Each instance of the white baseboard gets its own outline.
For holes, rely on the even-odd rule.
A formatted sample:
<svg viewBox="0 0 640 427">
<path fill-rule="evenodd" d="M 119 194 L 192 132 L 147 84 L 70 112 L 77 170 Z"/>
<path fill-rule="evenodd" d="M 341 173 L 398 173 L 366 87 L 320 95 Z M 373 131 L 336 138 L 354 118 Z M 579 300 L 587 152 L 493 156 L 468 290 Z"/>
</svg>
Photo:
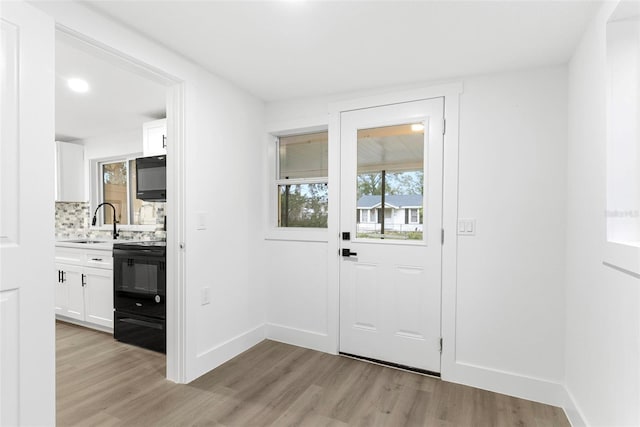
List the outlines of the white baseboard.
<svg viewBox="0 0 640 427">
<path fill-rule="evenodd" d="M 104 332 L 111 334 L 113 334 L 113 328 L 111 328 L 100 325 L 71 318 L 64 316 L 65 315 L 56 314 L 55 317 L 56 319 L 64 322 L 69 323 Z"/>
<path fill-rule="evenodd" d="M 457 362 L 443 372 L 442 379 L 448 381 L 462 384 L 495 392 L 562 408 L 572 427 L 587 427 L 588 425 L 584 416 L 571 393 L 564 384 L 543 379 L 525 376 L 460 362 Z"/>
<path fill-rule="evenodd" d="M 488 368 L 460 362 L 443 365 L 442 374 L 442 380 L 462 384 L 495 392 L 559 407 L 565 409 L 567 402 L 567 393 L 563 384 L 551 381 Z"/>
<path fill-rule="evenodd" d="M 567 417 L 572 426 L 573 427 L 587 427 L 588 425 L 584 416 L 581 410 L 577 404 L 573 395 L 570 390 L 565 387 L 566 391 L 564 410 Z"/>
<path fill-rule="evenodd" d="M 187 383 L 214 369 L 236 356 L 259 343 L 265 339 L 265 330 L 264 323 L 213 347 L 201 352 L 196 355 L 195 368 L 191 372 L 187 372 Z"/>
<path fill-rule="evenodd" d="M 443 359 L 442 379 L 448 381 L 563 408 L 568 419 L 573 427 L 587 427 L 585 419 L 574 398 L 564 385 L 560 383 L 498 370 L 466 363 L 458 362 L 446 364 Z M 271 340 L 332 354 L 336 354 L 335 345 L 327 334 L 270 323 L 258 326 L 197 355 L 199 369 L 186 380 L 189 382 L 222 364 L 257 344 L 266 338 Z"/>
<path fill-rule="evenodd" d="M 332 354 L 336 354 L 335 345 L 332 345 L 327 334 L 290 327 L 271 323 L 266 323 L 266 338 L 272 340 L 310 349 Z"/>
</svg>

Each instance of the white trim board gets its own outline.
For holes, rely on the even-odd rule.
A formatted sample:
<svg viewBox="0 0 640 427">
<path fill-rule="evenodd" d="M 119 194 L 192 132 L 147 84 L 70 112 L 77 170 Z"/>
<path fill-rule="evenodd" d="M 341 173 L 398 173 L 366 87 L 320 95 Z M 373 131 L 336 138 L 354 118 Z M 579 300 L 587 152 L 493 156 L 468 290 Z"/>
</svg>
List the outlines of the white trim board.
<svg viewBox="0 0 640 427">
<path fill-rule="evenodd" d="M 573 395 L 569 389 L 567 389 L 565 385 L 565 402 L 563 406 L 564 411 L 572 427 L 585 427 L 589 425 L 587 422 L 583 412 L 577 404 Z"/>
<path fill-rule="evenodd" d="M 168 192 L 166 212 L 168 218 L 167 247 L 167 295 L 171 295 L 167 300 L 167 359 L 166 378 L 172 381 L 183 384 L 186 380 L 186 355 L 185 351 L 186 321 L 185 301 L 183 297 L 185 290 L 184 263 L 184 242 L 185 238 L 184 219 L 184 171 L 185 112 L 184 81 L 160 69 L 124 53 L 119 50 L 61 23 L 56 22 L 56 31 L 70 38 L 76 39 L 78 43 L 87 45 L 106 60 L 113 60 L 130 71 L 166 86 L 167 122 L 168 137 L 171 142 L 168 146 L 167 176 L 172 178 L 167 180 Z"/>
<path fill-rule="evenodd" d="M 572 394 L 564 384 L 551 381 L 473 365 L 462 362 L 456 362 L 454 366 L 447 367 L 448 374 L 441 378 L 446 381 L 457 383 L 494 392 L 558 407 L 563 409 L 568 420 L 573 427 L 585 427 L 589 425 L 582 411 L 577 404 Z"/>
<path fill-rule="evenodd" d="M 456 361 L 455 366 L 449 366 L 444 380 L 487 390 L 498 393 L 560 407 L 564 407 L 567 395 L 563 384 L 541 379 L 474 365 Z"/>
<path fill-rule="evenodd" d="M 261 324 L 238 335 L 218 345 L 198 353 L 196 357 L 198 363 L 196 369 L 188 372 L 187 383 L 211 371 L 211 366 L 219 366 L 238 355 L 256 345 L 265 339 L 265 325 Z"/>
<path fill-rule="evenodd" d="M 459 97 L 463 89 L 462 83 L 450 83 L 425 88 L 371 96 L 330 104 L 329 137 L 329 153 L 340 153 L 340 114 L 345 111 L 439 97 L 445 97 L 445 116 L 447 127 L 444 139 L 443 218 L 443 228 L 450 230 L 449 236 L 454 236 L 457 227 L 458 179 L 458 125 Z M 339 252 L 339 209 L 329 209 L 328 274 L 328 311 L 329 333 L 333 339 L 335 353 L 339 348 L 339 256 L 330 256 Z M 443 288 L 442 329 L 443 335 L 454 339 L 450 342 L 455 342 L 455 324 L 457 249 L 456 238 L 445 239 L 443 250 Z M 330 155 L 329 162 L 329 188 L 339 188 L 340 180 L 340 160 L 338 154 Z M 330 193 L 330 205 L 339 206 L 339 195 L 335 191 Z M 443 351 L 443 361 L 446 356 Z"/>
<path fill-rule="evenodd" d="M 328 108 L 331 115 L 338 113 L 359 109 L 402 103 L 439 97 L 445 97 L 445 105 L 447 97 L 456 96 L 463 92 L 463 86 L 462 82 L 455 82 L 453 83 L 447 83 L 421 88 L 375 95 L 348 100 L 330 103 Z M 331 119 L 328 127 L 331 129 Z"/>
<path fill-rule="evenodd" d="M 333 350 L 332 343 L 328 334 L 305 330 L 272 323 L 266 323 L 266 337 L 267 339 L 293 345 L 331 354 L 336 354 Z"/>
<path fill-rule="evenodd" d="M 55 317 L 56 321 L 60 321 L 62 322 L 84 327 L 89 329 L 107 333 L 109 334 L 113 334 L 113 328 L 110 328 L 92 323 L 79 320 L 64 316 L 65 315 L 56 314 Z"/>
</svg>

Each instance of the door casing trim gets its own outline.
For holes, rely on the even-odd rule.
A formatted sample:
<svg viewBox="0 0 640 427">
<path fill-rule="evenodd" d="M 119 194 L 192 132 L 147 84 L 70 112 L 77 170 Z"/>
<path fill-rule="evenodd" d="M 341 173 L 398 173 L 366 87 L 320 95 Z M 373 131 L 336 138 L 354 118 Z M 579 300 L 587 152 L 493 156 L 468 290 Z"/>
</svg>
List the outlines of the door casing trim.
<svg viewBox="0 0 640 427">
<path fill-rule="evenodd" d="M 166 210 L 167 220 L 167 255 L 167 276 L 172 279 L 167 281 L 167 357 L 166 378 L 177 383 L 186 383 L 185 353 L 186 315 L 184 296 L 185 290 L 184 243 L 185 239 L 184 218 L 184 185 L 185 107 L 185 85 L 183 80 L 86 35 L 56 21 L 55 30 L 104 53 L 105 56 L 110 56 L 124 64 L 130 69 L 166 87 L 167 123 L 167 132 L 171 144 L 168 145 L 167 176 L 172 177 L 167 182 L 168 193 Z"/>
<path fill-rule="evenodd" d="M 341 113 L 361 109 L 422 100 L 440 97 L 444 97 L 444 115 L 446 122 L 446 130 L 443 143 L 443 189 L 442 226 L 446 235 L 442 250 L 441 299 L 441 335 L 444 342 L 441 357 L 441 378 L 447 380 L 447 375 L 455 370 L 456 317 L 457 255 L 457 240 L 456 235 L 458 211 L 458 164 L 459 126 L 459 98 L 463 91 L 463 82 L 453 82 L 415 89 L 358 98 L 329 104 L 329 188 L 340 189 L 340 145 Z M 340 258 L 337 254 L 340 246 L 339 234 L 340 230 L 340 196 L 339 191 L 330 191 L 329 198 L 328 237 L 328 290 L 327 303 L 328 335 L 334 339 L 331 346 L 333 354 L 339 354 L 340 319 L 339 315 Z"/>
</svg>

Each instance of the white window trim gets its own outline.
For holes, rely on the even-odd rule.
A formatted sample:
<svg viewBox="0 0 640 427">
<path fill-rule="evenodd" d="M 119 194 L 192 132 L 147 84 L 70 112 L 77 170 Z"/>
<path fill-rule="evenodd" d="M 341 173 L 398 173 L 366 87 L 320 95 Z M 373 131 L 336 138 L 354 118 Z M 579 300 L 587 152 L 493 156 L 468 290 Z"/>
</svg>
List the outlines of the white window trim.
<svg viewBox="0 0 640 427">
<path fill-rule="evenodd" d="M 105 158 L 91 159 L 90 162 L 91 187 L 90 196 L 90 221 L 96 208 L 103 198 L 101 181 L 100 177 L 100 166 L 105 163 L 112 163 L 126 160 L 127 162 L 142 156 L 142 153 L 133 153 L 120 156 L 114 156 Z M 143 225 L 121 224 L 117 223 L 118 230 L 129 231 L 154 231 L 158 230 L 158 225 Z M 93 226 L 89 223 L 89 229 L 95 231 L 113 231 L 113 224 L 103 224 L 103 214 L 100 210 L 98 213 L 98 225 Z M 128 207 L 129 215 L 130 212 Z"/>
<path fill-rule="evenodd" d="M 640 247 L 635 244 L 627 242 L 619 242 L 605 241 L 604 246 L 603 263 L 604 265 L 631 275 L 635 277 L 640 277 Z"/>
<path fill-rule="evenodd" d="M 278 185 L 286 185 L 320 183 L 329 183 L 328 177 L 289 179 L 278 179 L 278 161 L 277 142 L 279 137 L 328 131 L 328 123 L 325 118 L 325 124 L 319 124 L 316 120 L 314 124 L 296 123 L 290 127 L 280 124 L 268 130 L 266 141 L 266 160 L 269 166 L 266 168 L 267 178 L 265 182 L 268 187 L 265 192 L 267 200 L 264 204 L 268 213 L 266 217 L 267 223 L 265 229 L 265 240 L 299 241 L 312 242 L 328 242 L 328 228 L 284 227 L 278 227 Z"/>
<path fill-rule="evenodd" d="M 609 238 L 609 220 L 608 215 L 605 215 L 605 238 L 603 244 L 603 264 L 618 271 L 628 274 L 636 278 L 640 278 L 640 243 L 632 241 L 617 241 Z M 606 123 L 607 131 L 607 138 L 606 145 L 608 154 L 612 144 L 617 145 L 612 139 L 613 135 L 612 130 L 613 126 L 612 119 L 616 114 L 616 110 L 612 110 L 611 87 L 610 77 L 608 77 L 606 85 L 607 89 L 607 119 Z M 609 22 L 614 22 L 616 17 L 620 17 L 620 11 L 624 14 L 629 12 L 631 8 L 635 8 L 637 5 L 625 4 L 619 3 L 612 11 L 605 26 L 608 31 Z M 606 39 L 607 53 L 606 62 L 607 72 L 609 76 L 611 64 L 609 60 L 609 40 L 607 35 Z M 611 173 L 608 169 L 610 160 L 606 160 L 606 182 L 608 188 Z M 609 207 L 608 196 L 606 204 L 607 212 L 614 207 Z M 640 166 L 636 162 L 635 169 L 640 169 Z"/>
</svg>

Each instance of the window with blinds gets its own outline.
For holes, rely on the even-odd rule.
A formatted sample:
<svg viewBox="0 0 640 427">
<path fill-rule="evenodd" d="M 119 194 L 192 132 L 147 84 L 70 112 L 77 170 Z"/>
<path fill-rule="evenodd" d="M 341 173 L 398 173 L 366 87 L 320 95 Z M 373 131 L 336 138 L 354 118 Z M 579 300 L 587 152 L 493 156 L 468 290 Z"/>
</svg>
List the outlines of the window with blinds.
<svg viewBox="0 0 640 427">
<path fill-rule="evenodd" d="M 327 228 L 328 204 L 328 131 L 298 135 L 284 136 L 278 138 L 277 171 L 275 183 L 277 187 L 278 207 L 278 227 Z"/>
</svg>

